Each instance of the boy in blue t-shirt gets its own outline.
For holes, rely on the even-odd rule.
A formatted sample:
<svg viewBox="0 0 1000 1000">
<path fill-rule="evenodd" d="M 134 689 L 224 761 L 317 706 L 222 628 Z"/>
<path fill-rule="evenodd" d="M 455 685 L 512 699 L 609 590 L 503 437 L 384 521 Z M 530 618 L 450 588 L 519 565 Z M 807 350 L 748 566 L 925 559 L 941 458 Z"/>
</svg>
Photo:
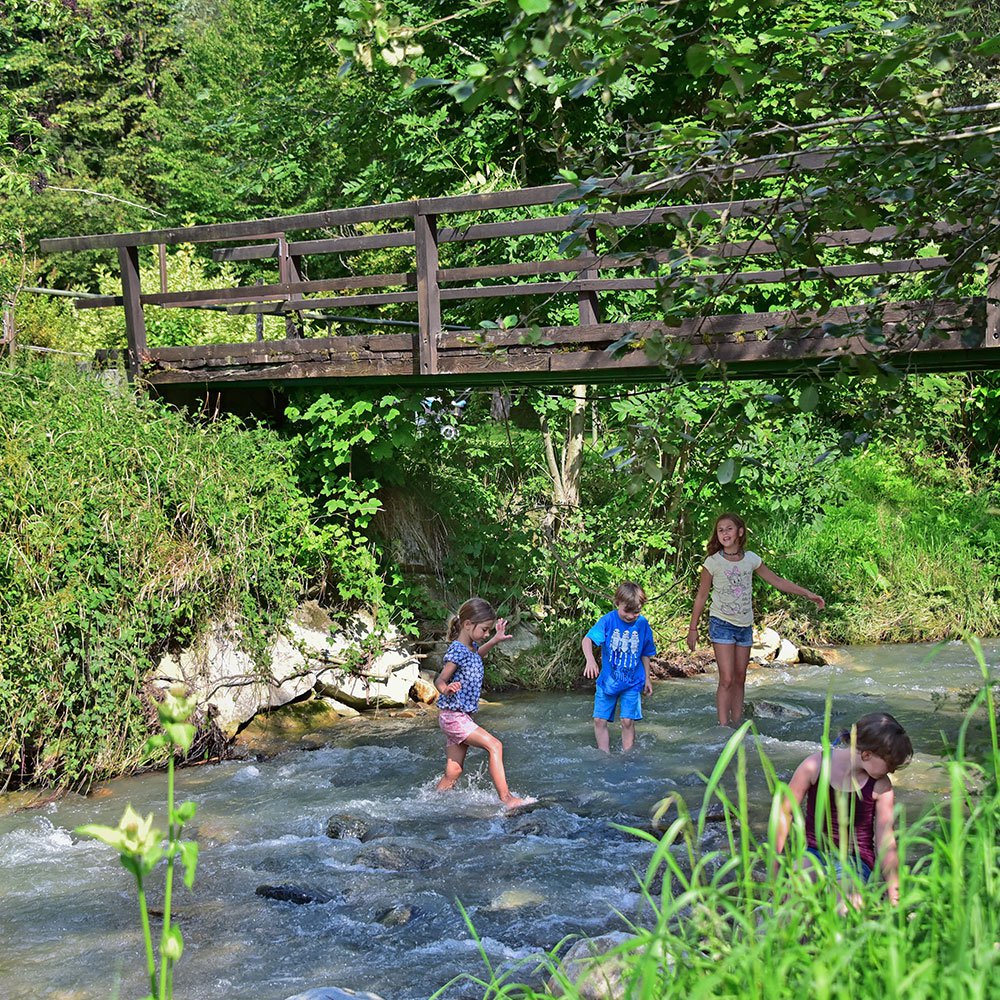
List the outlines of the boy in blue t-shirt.
<svg viewBox="0 0 1000 1000">
<path fill-rule="evenodd" d="M 610 752 L 608 723 L 614 719 L 616 708 L 620 703 L 623 751 L 628 751 L 634 745 L 635 733 L 634 721 L 642 718 L 640 694 L 651 694 L 650 659 L 656 652 L 651 629 L 647 620 L 640 612 L 647 599 L 643 588 L 636 583 L 625 581 L 619 585 L 614 596 L 615 609 L 602 617 L 582 639 L 582 648 L 586 662 L 584 677 L 597 680 L 593 718 L 597 746 L 601 751 Z M 594 645 L 602 648 L 601 664 L 599 668 L 594 656 Z"/>
</svg>

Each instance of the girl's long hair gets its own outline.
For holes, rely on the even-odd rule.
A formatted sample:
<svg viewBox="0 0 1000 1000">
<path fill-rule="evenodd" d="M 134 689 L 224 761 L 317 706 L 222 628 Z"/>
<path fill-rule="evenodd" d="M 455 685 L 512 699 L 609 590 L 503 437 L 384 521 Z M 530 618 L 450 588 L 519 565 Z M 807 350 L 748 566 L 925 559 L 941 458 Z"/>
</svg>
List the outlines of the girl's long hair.
<svg viewBox="0 0 1000 1000">
<path fill-rule="evenodd" d="M 866 714 L 849 729 L 843 731 L 839 737 L 839 743 L 845 747 L 851 747 L 853 731 L 855 749 L 860 752 L 867 751 L 875 754 L 885 760 L 891 770 L 895 770 L 907 763 L 913 755 L 912 742 L 902 726 L 893 716 L 882 712 Z"/>
<path fill-rule="evenodd" d="M 747 529 L 744 519 L 740 516 L 734 513 L 723 513 L 717 519 L 713 526 L 711 534 L 707 544 L 707 548 L 706 552 L 707 556 L 713 555 L 720 551 L 723 547 L 718 540 L 717 531 L 719 524 L 724 520 L 729 520 L 736 526 L 739 535 L 741 551 L 745 548 L 745 544 Z"/>
<path fill-rule="evenodd" d="M 466 601 L 459 609 L 457 613 L 449 618 L 447 626 L 447 641 L 454 641 L 458 636 L 463 622 L 469 622 L 476 624 L 483 622 L 496 620 L 497 614 L 490 603 L 478 597 L 473 597 Z"/>
</svg>

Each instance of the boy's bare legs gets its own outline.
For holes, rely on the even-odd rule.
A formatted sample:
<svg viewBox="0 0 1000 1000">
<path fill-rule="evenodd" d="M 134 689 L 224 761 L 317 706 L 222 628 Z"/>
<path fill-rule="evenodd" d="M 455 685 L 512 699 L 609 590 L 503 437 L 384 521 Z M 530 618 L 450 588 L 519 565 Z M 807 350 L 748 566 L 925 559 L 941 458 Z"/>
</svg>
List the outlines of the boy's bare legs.
<svg viewBox="0 0 1000 1000">
<path fill-rule="evenodd" d="M 446 768 L 443 776 L 436 787 L 436 791 L 445 791 L 451 789 L 463 773 L 464 762 L 467 752 L 467 746 L 463 744 L 453 745 L 449 743 L 446 747 Z"/>
<path fill-rule="evenodd" d="M 518 798 L 510 793 L 505 774 L 502 753 L 502 743 L 481 727 L 477 727 L 466 739 L 462 747 L 469 745 L 485 749 L 489 755 L 488 770 L 499 797 L 504 805 L 508 810 L 535 800 Z"/>
<path fill-rule="evenodd" d="M 628 718 L 621 718 L 622 740 L 622 746 L 623 752 L 629 751 L 634 744 L 635 738 L 635 720 Z"/>
<path fill-rule="evenodd" d="M 597 748 L 605 753 L 610 753 L 610 739 L 608 727 L 608 720 L 596 717 L 593 720 Z"/>
<path fill-rule="evenodd" d="M 751 647 L 741 647 L 730 644 L 718 644 L 712 643 L 719 672 L 719 680 L 716 695 L 717 716 L 720 725 L 738 724 L 742 719 L 744 704 L 746 675 Z"/>
</svg>

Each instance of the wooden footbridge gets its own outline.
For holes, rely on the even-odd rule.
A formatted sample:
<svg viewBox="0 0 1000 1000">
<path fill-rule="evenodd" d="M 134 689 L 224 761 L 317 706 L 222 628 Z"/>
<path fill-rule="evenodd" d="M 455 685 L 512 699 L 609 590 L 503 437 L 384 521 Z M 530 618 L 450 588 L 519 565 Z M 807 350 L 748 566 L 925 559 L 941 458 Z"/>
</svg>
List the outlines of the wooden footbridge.
<svg viewBox="0 0 1000 1000">
<path fill-rule="evenodd" d="M 1000 368 L 1000 283 L 947 302 L 933 296 L 933 275 L 952 263 L 935 248 L 962 227 L 934 223 L 903 236 L 887 210 L 885 224 L 814 234 L 807 264 L 777 234 L 809 218 L 809 197 L 773 194 L 776 180 L 803 171 L 821 171 L 832 155 L 808 153 L 715 172 L 711 182 L 732 197 L 709 203 L 678 203 L 678 183 L 634 178 L 424 199 L 190 228 L 55 238 L 42 241 L 44 252 L 116 250 L 123 294 L 78 300 L 78 308 L 120 307 L 124 310 L 130 369 L 156 391 L 173 398 L 215 389 L 358 383 L 407 383 L 421 386 L 663 380 L 666 367 L 708 378 L 724 370 L 732 377 L 778 376 L 824 363 L 871 356 L 909 370 Z M 279 339 L 264 339 L 261 319 L 253 342 L 186 346 L 147 344 L 146 310 L 197 308 L 282 317 Z M 174 292 L 168 286 L 166 247 L 183 243 L 214 244 L 214 260 L 231 262 L 250 278 L 238 286 Z M 159 290 L 140 289 L 140 254 L 144 247 L 160 254 Z M 690 239 L 695 227 L 716 227 L 714 245 Z M 825 309 L 809 308 L 809 288 L 821 289 Z M 755 185 L 761 197 L 735 197 L 744 185 Z M 664 312 L 664 295 L 675 295 L 674 305 Z"/>
</svg>

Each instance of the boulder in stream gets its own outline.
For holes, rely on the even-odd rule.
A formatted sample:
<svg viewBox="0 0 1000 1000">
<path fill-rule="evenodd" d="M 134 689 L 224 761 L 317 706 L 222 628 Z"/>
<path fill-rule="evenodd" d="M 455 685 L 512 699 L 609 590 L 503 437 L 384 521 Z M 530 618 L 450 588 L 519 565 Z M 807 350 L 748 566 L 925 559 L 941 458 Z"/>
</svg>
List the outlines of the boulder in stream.
<svg viewBox="0 0 1000 1000">
<path fill-rule="evenodd" d="M 313 887 L 305 887 L 291 884 L 273 885 L 264 884 L 256 887 L 256 894 L 265 898 L 289 902 L 299 905 L 328 903 L 334 899 L 333 895 L 321 889 Z"/>
<path fill-rule="evenodd" d="M 782 702 L 763 700 L 748 703 L 754 717 L 782 721 L 809 718 L 813 713 L 808 709 Z"/>
<path fill-rule="evenodd" d="M 417 906 L 410 904 L 396 904 L 379 912 L 375 917 L 375 921 L 387 927 L 403 926 L 419 915 L 421 911 Z"/>
<path fill-rule="evenodd" d="M 431 851 L 424 848 L 387 841 L 380 841 L 365 848 L 354 858 L 354 863 L 365 867 L 392 871 L 425 870 L 431 868 L 437 861 L 436 855 Z"/>
<path fill-rule="evenodd" d="M 621 932 L 614 932 L 591 939 L 583 939 L 575 943 L 560 961 L 560 974 L 551 976 L 546 987 L 553 997 L 563 997 L 565 993 L 561 979 L 564 977 L 576 985 L 572 995 L 582 1000 L 622 1000 L 626 996 L 627 982 L 624 977 L 627 969 L 622 956 L 607 954 L 631 939 L 631 935 Z"/>
<path fill-rule="evenodd" d="M 369 821 L 360 817 L 348 814 L 337 814 L 329 817 L 325 832 L 330 839 L 356 839 L 363 842 L 373 839 L 378 833 Z"/>
</svg>

